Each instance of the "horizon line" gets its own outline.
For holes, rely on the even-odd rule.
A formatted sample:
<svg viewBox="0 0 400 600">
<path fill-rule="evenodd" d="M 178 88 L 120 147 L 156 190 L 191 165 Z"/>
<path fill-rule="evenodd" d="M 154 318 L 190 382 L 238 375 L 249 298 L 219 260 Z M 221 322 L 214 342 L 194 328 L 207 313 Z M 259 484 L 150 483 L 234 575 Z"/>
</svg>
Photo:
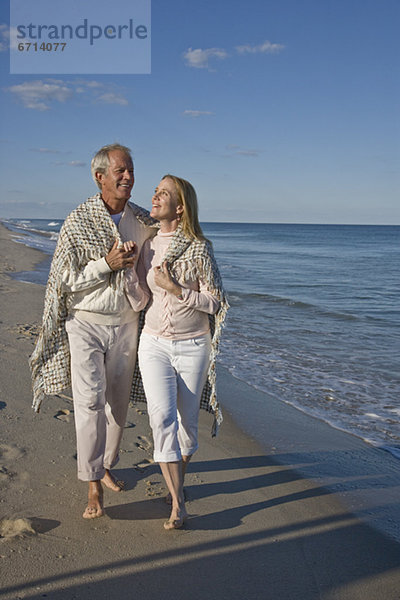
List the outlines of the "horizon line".
<svg viewBox="0 0 400 600">
<path fill-rule="evenodd" d="M 336 222 L 332 223 L 320 222 L 296 222 L 274 221 L 211 221 L 201 220 L 199 224 L 232 224 L 255 225 L 300 225 L 307 226 L 311 225 L 334 226 L 357 226 L 394 227 L 399 227 L 400 223 L 356 223 Z M 0 216 L 0 221 L 5 221 L 13 219 L 34 220 L 46 220 L 51 221 L 55 220 L 64 221 L 66 217 L 6 217 Z"/>
</svg>

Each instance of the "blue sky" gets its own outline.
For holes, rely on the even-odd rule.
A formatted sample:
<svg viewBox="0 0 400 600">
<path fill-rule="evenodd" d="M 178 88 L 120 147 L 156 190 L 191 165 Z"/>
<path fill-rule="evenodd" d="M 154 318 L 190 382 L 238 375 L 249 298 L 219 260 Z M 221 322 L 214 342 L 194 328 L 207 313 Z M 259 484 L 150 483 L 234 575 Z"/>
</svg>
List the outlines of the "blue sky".
<svg viewBox="0 0 400 600">
<path fill-rule="evenodd" d="M 150 75 L 10 75 L 7 37 L 9 18 L 6 1 L 1 3 L 0 20 L 1 131 L 0 136 L 0 217 L 63 217 L 80 202 L 97 191 L 90 175 L 90 161 L 94 152 L 104 144 L 116 141 L 131 147 L 135 162 L 136 180 L 132 200 L 149 208 L 152 191 L 164 173 L 170 172 L 190 180 L 198 192 L 201 221 L 400 224 L 399 181 L 400 136 L 399 117 L 399 27 L 400 5 L 398 0 L 220 0 L 152 0 L 152 66 Z M 115 8 L 128 0 L 113 0 Z"/>
</svg>

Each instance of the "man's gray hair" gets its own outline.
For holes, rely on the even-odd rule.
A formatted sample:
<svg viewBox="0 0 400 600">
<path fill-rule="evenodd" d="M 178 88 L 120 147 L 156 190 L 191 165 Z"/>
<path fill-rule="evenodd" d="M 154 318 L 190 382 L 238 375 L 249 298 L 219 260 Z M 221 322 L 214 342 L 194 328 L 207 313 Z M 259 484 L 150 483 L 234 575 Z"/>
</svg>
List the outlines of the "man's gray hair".
<svg viewBox="0 0 400 600">
<path fill-rule="evenodd" d="M 101 186 L 96 177 L 96 172 L 106 174 L 109 166 L 109 152 L 116 150 L 121 151 L 132 159 L 131 152 L 130 148 L 117 143 L 113 143 L 102 147 L 94 156 L 91 162 L 91 172 L 93 179 L 100 190 Z"/>
</svg>

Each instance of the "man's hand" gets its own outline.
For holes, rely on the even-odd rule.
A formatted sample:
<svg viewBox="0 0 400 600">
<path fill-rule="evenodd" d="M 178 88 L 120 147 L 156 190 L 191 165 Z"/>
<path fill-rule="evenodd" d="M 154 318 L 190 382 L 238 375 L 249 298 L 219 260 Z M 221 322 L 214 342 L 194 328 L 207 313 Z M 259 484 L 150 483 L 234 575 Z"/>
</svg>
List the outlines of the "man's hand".
<svg viewBox="0 0 400 600">
<path fill-rule="evenodd" d="M 131 267 L 133 266 L 137 257 L 136 254 L 136 244 L 132 241 L 125 242 L 123 247 L 120 248 L 118 240 L 116 240 L 112 248 L 105 258 L 106 262 L 113 271 L 116 271 Z"/>
</svg>

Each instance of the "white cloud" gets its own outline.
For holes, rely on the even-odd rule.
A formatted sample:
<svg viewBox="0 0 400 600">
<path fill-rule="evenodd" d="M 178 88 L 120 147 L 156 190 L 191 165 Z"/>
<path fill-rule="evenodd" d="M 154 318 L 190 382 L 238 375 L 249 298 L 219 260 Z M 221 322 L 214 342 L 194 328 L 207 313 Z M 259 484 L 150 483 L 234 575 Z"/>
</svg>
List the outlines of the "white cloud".
<svg viewBox="0 0 400 600">
<path fill-rule="evenodd" d="M 195 68 L 204 68 L 209 69 L 209 61 L 212 59 L 218 59 L 223 60 L 229 57 L 229 53 L 225 49 L 219 48 L 213 48 L 203 49 L 199 48 L 195 49 L 190 48 L 182 55 L 187 66 Z M 235 50 L 239 54 L 254 54 L 258 53 L 269 54 L 276 54 L 282 51 L 285 47 L 283 44 L 273 43 L 267 40 L 259 45 L 251 45 L 249 44 L 236 46 Z"/>
<path fill-rule="evenodd" d="M 242 148 L 238 145 L 229 145 L 225 148 L 229 151 L 229 156 L 240 155 L 238 156 L 256 157 L 260 155 L 260 151 L 255 149 L 248 149 Z"/>
<path fill-rule="evenodd" d="M 59 150 L 55 150 L 46 148 L 31 148 L 30 151 L 34 152 L 52 154 L 62 154 L 63 152 Z"/>
<path fill-rule="evenodd" d="M 80 79 L 76 80 L 72 80 L 67 83 L 72 86 L 77 94 L 81 94 L 86 93 L 89 91 L 93 91 L 95 94 L 98 90 L 99 94 L 101 90 L 106 87 L 104 84 L 95 80 L 87 80 Z"/>
<path fill-rule="evenodd" d="M 75 161 L 63 162 L 59 161 L 61 162 L 52 163 L 56 166 L 63 166 L 82 167 L 86 167 L 86 162 L 79 161 Z"/>
<path fill-rule="evenodd" d="M 0 24 L 0 52 L 5 51 L 8 49 L 9 43 L 9 30 L 8 26 L 4 24 Z"/>
<path fill-rule="evenodd" d="M 128 101 L 121 93 L 117 93 L 114 85 L 106 85 L 96 81 L 92 80 L 87 81 L 83 79 L 72 81 L 47 78 L 44 80 L 28 81 L 21 84 L 12 86 L 6 89 L 16 97 L 27 108 L 42 111 L 46 111 L 50 109 L 52 104 L 56 102 L 64 102 L 78 96 L 82 99 L 91 102 L 97 102 L 107 104 L 117 104 L 123 106 L 128 105 Z"/>
<path fill-rule="evenodd" d="M 94 80 L 76 79 L 77 80 L 72 80 L 68 82 L 70 85 L 85 88 L 83 87 L 95 89 L 107 87 L 102 83 L 98 81 Z"/>
<path fill-rule="evenodd" d="M 187 66 L 197 68 L 209 68 L 209 59 L 216 58 L 222 60 L 227 58 L 229 56 L 227 52 L 223 49 L 218 48 L 200 49 L 195 49 L 189 48 L 183 55 L 185 61 Z"/>
<path fill-rule="evenodd" d="M 251 157 L 255 157 L 259 156 L 259 152 L 256 150 L 252 150 L 248 149 L 250 150 L 239 150 L 234 154 Z"/>
<path fill-rule="evenodd" d="M 14 26 L 10 28 L 7 24 L 0 24 L 0 52 L 6 51 L 11 47 L 12 49 L 16 49 L 18 45 L 17 32 L 18 34 L 17 30 Z M 11 43 L 9 42 L 11 38 Z"/>
<path fill-rule="evenodd" d="M 210 111 L 192 110 L 185 110 L 183 113 L 183 115 L 192 117 L 196 118 L 202 116 L 210 116 L 216 114 Z"/>
<path fill-rule="evenodd" d="M 100 82 L 94 80 L 88 81 L 83 80 L 83 81 L 80 82 L 81 84 L 86 86 L 89 88 L 100 88 L 105 87 L 103 86 L 105 85 Z"/>
<path fill-rule="evenodd" d="M 117 104 L 123 106 L 129 105 L 128 104 L 128 100 L 121 95 L 117 94 L 113 92 L 109 92 L 101 95 L 97 97 L 97 101 L 100 102 L 108 104 Z"/>
<path fill-rule="evenodd" d="M 41 111 L 49 110 L 49 103 L 53 101 L 64 102 L 71 97 L 73 93 L 72 90 L 65 85 L 57 83 L 51 83 L 40 80 L 27 82 L 9 87 L 8 90 L 18 98 L 23 104 L 27 108 L 33 109 Z"/>
<path fill-rule="evenodd" d="M 236 46 L 236 51 L 240 54 L 253 54 L 257 53 L 276 54 L 282 51 L 285 47 L 283 44 L 272 43 L 267 40 L 263 43 L 258 45 L 246 45 Z"/>
</svg>

